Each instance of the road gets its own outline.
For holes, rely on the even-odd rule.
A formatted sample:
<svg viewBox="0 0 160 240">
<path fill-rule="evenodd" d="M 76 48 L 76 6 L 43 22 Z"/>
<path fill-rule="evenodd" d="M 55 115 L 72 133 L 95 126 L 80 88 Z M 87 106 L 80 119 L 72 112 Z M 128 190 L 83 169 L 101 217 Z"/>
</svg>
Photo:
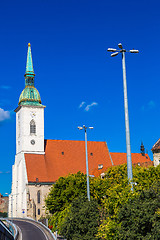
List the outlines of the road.
<svg viewBox="0 0 160 240">
<path fill-rule="evenodd" d="M 20 240 L 33 240 L 31 239 L 38 240 L 47 240 L 49 239 L 46 235 L 41 228 L 36 225 L 34 225 L 34 223 L 22 221 L 14 220 L 13 223 L 18 226 L 21 231 L 21 233 L 19 239 Z"/>
</svg>

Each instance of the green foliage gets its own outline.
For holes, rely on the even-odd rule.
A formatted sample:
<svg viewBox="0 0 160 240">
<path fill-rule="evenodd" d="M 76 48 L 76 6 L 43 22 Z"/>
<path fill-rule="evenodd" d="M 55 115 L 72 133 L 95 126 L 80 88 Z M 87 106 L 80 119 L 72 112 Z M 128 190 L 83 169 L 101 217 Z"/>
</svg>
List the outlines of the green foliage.
<svg viewBox="0 0 160 240">
<path fill-rule="evenodd" d="M 61 234 L 67 238 L 67 240 L 95 240 L 95 237 L 97 233 L 97 230 L 100 217 L 98 206 L 98 203 L 94 200 L 88 201 L 87 197 L 80 197 L 73 201 L 72 205 L 71 206 L 70 211 L 63 224 L 62 225 L 61 230 Z"/>
<path fill-rule="evenodd" d="M 68 213 L 72 202 L 78 197 L 87 195 L 87 191 L 86 176 L 85 174 L 79 172 L 76 174 L 71 174 L 66 177 L 62 177 L 58 179 L 58 180 L 52 187 L 49 194 L 45 200 L 47 208 L 52 215 L 49 219 L 49 225 L 52 226 L 52 230 L 55 231 L 56 229 L 60 230 L 59 229 Z M 91 197 L 92 197 L 97 200 L 97 201 L 100 205 L 105 194 L 107 187 L 106 180 L 104 180 L 99 177 L 100 178 L 90 178 L 90 189 Z"/>
<path fill-rule="evenodd" d="M 136 189 L 140 190 L 145 189 L 149 189 L 160 177 L 160 165 L 156 166 L 158 167 L 150 166 L 149 168 L 145 168 L 138 166 L 137 165 L 134 169 L 133 167 L 133 181 L 137 183 L 137 186 L 133 187 Z"/>
<path fill-rule="evenodd" d="M 0 212 L 0 217 L 5 218 L 9 215 L 8 214 L 7 212 Z"/>
<path fill-rule="evenodd" d="M 85 195 L 87 190 L 86 189 L 86 176 L 82 173 L 78 172 L 77 174 L 71 174 L 66 177 L 60 177 L 58 180 L 52 187 L 49 194 L 45 200 L 47 208 L 48 209 L 50 213 L 56 213 L 62 211 L 71 204 L 74 199 L 80 195 Z"/>
<path fill-rule="evenodd" d="M 70 210 L 70 205 L 63 210 L 59 212 L 55 212 L 54 214 L 49 217 L 48 225 L 53 227 L 51 227 L 51 228 L 53 232 L 58 231 L 59 233 L 60 229 L 60 228 L 64 221 Z"/>
<path fill-rule="evenodd" d="M 139 197 L 142 191 L 144 192 L 151 189 L 153 185 L 160 177 L 160 166 L 156 167 L 152 167 L 146 168 L 137 166 L 133 168 L 133 175 L 134 189 L 133 193 L 131 190 L 131 186 L 128 182 L 127 173 L 127 168 L 126 164 L 117 166 L 110 168 L 106 171 L 104 179 L 98 178 L 90 178 L 90 190 L 91 198 L 95 200 L 98 204 L 101 211 L 101 220 L 100 225 L 98 228 L 97 238 L 110 240 L 115 239 L 120 239 L 120 232 L 123 232 L 122 226 L 122 220 L 119 215 L 124 206 L 128 206 L 132 203 L 137 199 L 140 201 Z M 54 184 L 46 200 L 46 204 L 47 208 L 52 215 L 49 221 L 53 227 L 54 232 L 58 228 L 59 231 L 66 221 L 67 218 L 69 222 L 69 217 L 71 213 L 71 208 L 73 201 L 77 199 L 87 195 L 86 182 L 86 175 L 80 172 L 76 174 L 71 174 L 67 177 L 61 178 Z M 155 220 L 160 216 L 160 207 L 156 209 L 156 215 L 152 214 Z M 155 221 L 155 226 L 153 223 L 155 235 L 159 233 L 155 233 L 159 227 L 158 221 L 153 220 Z M 148 234 L 146 239 L 150 239 Z M 74 239 L 78 239 L 77 235 Z M 151 235 L 154 240 L 153 233 L 152 235 Z"/>
<path fill-rule="evenodd" d="M 87 196 L 87 192 L 86 175 L 80 172 L 76 173 L 78 174 L 71 174 L 65 177 L 60 177 L 57 182 L 53 185 L 48 196 L 47 197 L 45 201 L 46 202 L 46 206 L 50 213 L 54 213 L 62 211 L 71 204 L 74 199 L 80 196 Z M 103 180 L 99 177 L 100 178 L 90 178 L 90 193 L 100 204 L 107 188 L 107 184 L 105 183 L 108 181 Z"/>
<path fill-rule="evenodd" d="M 160 216 L 158 212 L 160 208 L 160 183 L 159 186 L 153 187 L 149 189 L 142 191 L 138 197 L 129 202 L 121 208 L 117 216 L 117 222 L 121 223 L 118 230 L 118 238 L 115 239 L 118 239 L 122 240 L 133 239 L 145 239 L 143 240 L 153 239 L 157 240 L 160 239 Z"/>
<path fill-rule="evenodd" d="M 130 190 L 130 184 L 128 184 L 127 175 L 127 169 L 125 164 L 121 166 L 113 167 L 107 171 L 106 175 L 109 182 L 109 187 L 106 191 L 106 197 L 103 201 L 103 206 L 105 210 L 106 214 L 106 219 L 103 220 L 100 226 L 98 231 L 98 235 L 103 239 L 111 240 L 114 239 L 120 239 L 118 235 L 118 229 L 120 229 L 121 224 L 121 220 L 117 218 L 119 212 L 123 207 L 124 205 L 128 204 L 135 199 L 138 199 L 140 193 L 144 190 L 150 189 L 154 183 L 156 183 L 159 178 L 160 174 L 160 167 L 158 166 L 157 168 L 153 167 L 145 168 L 137 166 L 133 169 L 133 177 L 134 175 L 133 181 L 137 185 L 133 185 L 135 190 L 132 193 Z M 132 239 L 131 237 L 127 239 Z"/>
</svg>

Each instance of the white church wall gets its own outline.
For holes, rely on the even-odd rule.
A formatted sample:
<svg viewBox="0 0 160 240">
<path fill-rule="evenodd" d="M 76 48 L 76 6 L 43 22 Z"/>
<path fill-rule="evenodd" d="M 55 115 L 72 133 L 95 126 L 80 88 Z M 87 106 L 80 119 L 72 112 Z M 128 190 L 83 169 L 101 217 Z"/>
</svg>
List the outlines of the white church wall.
<svg viewBox="0 0 160 240">
<path fill-rule="evenodd" d="M 17 149 L 17 153 L 23 151 L 23 152 L 40 153 L 40 154 L 44 153 L 44 107 L 25 106 L 21 106 L 21 107 L 17 113 L 16 120 L 16 127 Z M 36 133 L 34 134 L 30 134 L 30 124 L 31 120 L 34 120 L 36 125 Z M 35 144 L 31 144 L 31 140 L 35 140 Z"/>
<path fill-rule="evenodd" d="M 21 154 L 17 154 L 15 158 L 15 163 L 13 167 L 12 174 L 12 191 L 10 195 L 10 199 L 9 204 L 10 205 L 9 210 L 9 216 L 12 217 L 26 217 L 27 215 L 27 209 L 26 190 L 26 186 L 28 182 L 27 179 L 26 168 L 25 164 L 24 153 L 19 153 Z"/>
</svg>

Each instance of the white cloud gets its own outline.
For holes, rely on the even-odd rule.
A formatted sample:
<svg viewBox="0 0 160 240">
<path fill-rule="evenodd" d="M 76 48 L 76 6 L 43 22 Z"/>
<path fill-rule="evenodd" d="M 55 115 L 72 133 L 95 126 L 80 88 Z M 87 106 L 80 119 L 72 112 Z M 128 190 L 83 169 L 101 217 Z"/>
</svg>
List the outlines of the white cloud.
<svg viewBox="0 0 160 240">
<path fill-rule="evenodd" d="M 92 103 L 88 105 L 85 107 L 85 111 L 89 111 L 91 107 L 98 105 L 98 103 L 94 102 L 92 102 Z"/>
<path fill-rule="evenodd" d="M 79 108 L 82 108 L 84 106 L 85 102 L 83 100 L 79 106 Z"/>
<path fill-rule="evenodd" d="M 10 171 L 5 171 L 7 172 L 0 171 L 0 174 L 10 174 Z"/>
<path fill-rule="evenodd" d="M 10 118 L 10 112 L 8 111 L 3 110 L 5 109 L 0 108 L 0 122 L 4 121 L 5 120 Z"/>
<path fill-rule="evenodd" d="M 155 107 L 156 105 L 154 101 L 152 100 L 148 102 L 148 107 L 151 109 Z"/>
<path fill-rule="evenodd" d="M 143 111 L 147 111 L 155 108 L 156 107 L 156 103 L 152 100 L 151 100 L 146 104 L 141 107 L 142 112 Z"/>
<path fill-rule="evenodd" d="M 3 89 L 7 90 L 11 88 L 10 86 L 5 85 L 1 85 L 0 88 Z"/>
</svg>

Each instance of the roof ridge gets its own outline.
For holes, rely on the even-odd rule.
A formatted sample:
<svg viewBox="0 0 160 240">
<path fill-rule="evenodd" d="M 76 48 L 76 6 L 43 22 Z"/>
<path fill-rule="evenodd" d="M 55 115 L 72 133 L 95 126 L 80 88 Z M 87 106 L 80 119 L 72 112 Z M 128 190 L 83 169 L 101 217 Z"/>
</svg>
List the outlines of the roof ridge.
<svg viewBox="0 0 160 240">
<path fill-rule="evenodd" d="M 46 139 L 44 140 L 51 141 L 73 141 L 77 142 L 75 141 L 79 142 L 83 142 L 86 140 L 69 140 L 63 139 L 65 140 L 59 139 Z M 87 142 L 98 142 L 105 143 L 105 141 L 95 141 L 87 140 Z"/>
<path fill-rule="evenodd" d="M 152 150 L 156 145 L 156 143 L 157 145 L 160 140 L 160 137 L 157 142 L 153 145 Z"/>
</svg>

